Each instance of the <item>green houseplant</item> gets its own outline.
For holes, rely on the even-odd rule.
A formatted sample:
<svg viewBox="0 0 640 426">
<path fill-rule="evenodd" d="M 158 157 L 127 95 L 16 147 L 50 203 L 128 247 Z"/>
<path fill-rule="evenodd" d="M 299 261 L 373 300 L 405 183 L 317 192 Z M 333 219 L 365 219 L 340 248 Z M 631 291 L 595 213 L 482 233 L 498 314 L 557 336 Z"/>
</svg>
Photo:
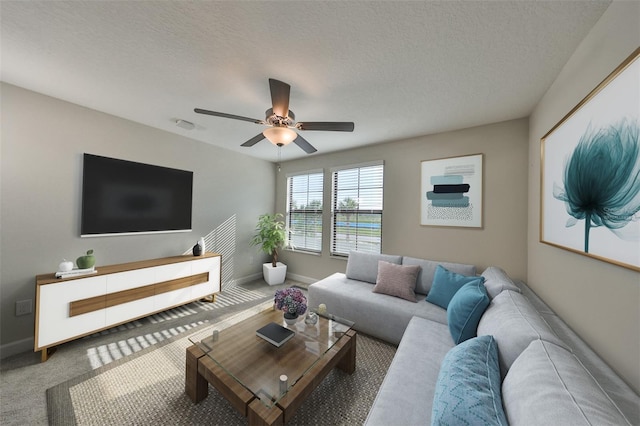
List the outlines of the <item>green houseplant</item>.
<svg viewBox="0 0 640 426">
<path fill-rule="evenodd" d="M 256 232 L 251 241 L 251 246 L 259 246 L 263 252 L 271 257 L 271 262 L 263 264 L 263 273 L 265 281 L 270 285 L 282 284 L 286 276 L 286 266 L 278 261 L 278 250 L 284 246 L 285 240 L 285 229 L 284 216 L 278 212 L 274 214 L 264 214 L 259 216 L 255 231 Z"/>
<path fill-rule="evenodd" d="M 277 264 L 278 256 L 278 250 L 284 245 L 285 239 L 285 228 L 282 214 L 277 213 L 275 214 L 266 214 L 260 215 L 255 229 L 256 233 L 251 241 L 252 246 L 261 246 L 261 250 L 272 258 L 272 264 L 275 268 Z"/>
</svg>

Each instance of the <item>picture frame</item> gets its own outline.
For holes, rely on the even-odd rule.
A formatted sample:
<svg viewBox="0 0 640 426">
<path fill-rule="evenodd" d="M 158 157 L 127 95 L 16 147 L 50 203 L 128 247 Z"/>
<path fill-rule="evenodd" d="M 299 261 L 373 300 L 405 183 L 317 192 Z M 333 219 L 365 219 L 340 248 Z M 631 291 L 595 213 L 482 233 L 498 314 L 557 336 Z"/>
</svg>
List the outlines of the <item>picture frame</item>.
<svg viewBox="0 0 640 426">
<path fill-rule="evenodd" d="M 627 58 L 547 133 L 541 138 L 540 241 L 546 244 L 634 270 L 640 270 L 640 47 Z"/>
<path fill-rule="evenodd" d="M 421 161 L 421 181 L 420 224 L 424 226 L 483 228 L 483 154 L 469 155 Z"/>
</svg>

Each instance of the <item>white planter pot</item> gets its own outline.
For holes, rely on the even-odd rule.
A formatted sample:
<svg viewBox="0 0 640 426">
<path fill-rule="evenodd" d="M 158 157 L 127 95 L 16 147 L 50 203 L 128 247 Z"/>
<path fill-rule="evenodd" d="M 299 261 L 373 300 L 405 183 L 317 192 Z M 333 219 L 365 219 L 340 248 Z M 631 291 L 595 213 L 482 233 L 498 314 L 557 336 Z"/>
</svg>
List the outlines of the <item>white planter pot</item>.
<svg viewBox="0 0 640 426">
<path fill-rule="evenodd" d="M 272 263 L 267 263 L 263 264 L 263 276 L 265 281 L 270 285 L 276 285 L 283 284 L 285 281 L 287 269 L 287 265 L 277 262 L 277 266 L 273 268 Z"/>
</svg>

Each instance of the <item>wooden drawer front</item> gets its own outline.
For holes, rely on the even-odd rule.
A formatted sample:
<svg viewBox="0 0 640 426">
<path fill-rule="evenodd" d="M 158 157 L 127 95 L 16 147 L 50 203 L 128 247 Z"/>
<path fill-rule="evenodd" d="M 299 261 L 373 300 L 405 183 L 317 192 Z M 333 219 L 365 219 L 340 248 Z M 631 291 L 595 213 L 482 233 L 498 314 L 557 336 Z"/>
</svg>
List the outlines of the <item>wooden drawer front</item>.
<svg viewBox="0 0 640 426">
<path fill-rule="evenodd" d="M 134 300 L 114 305 L 107 308 L 105 313 L 106 317 L 106 325 L 109 326 L 121 323 L 126 322 L 133 318 L 137 318 L 145 316 L 154 311 L 154 297 L 146 297 L 139 300 Z"/>
<path fill-rule="evenodd" d="M 39 320 L 36 346 L 41 347 L 47 346 L 105 327 L 105 309 L 94 310 L 80 315 L 70 317 L 70 308 L 71 302 L 81 299 L 93 299 L 94 304 L 106 303 L 105 295 L 106 291 L 106 277 L 98 276 L 40 286 L 38 303 L 39 315 Z"/>
<path fill-rule="evenodd" d="M 216 290 L 210 281 L 203 283 L 191 286 L 191 294 L 190 299 L 199 299 L 219 292 L 219 290 Z"/>
<path fill-rule="evenodd" d="M 163 282 L 120 291 L 85 299 L 75 300 L 70 303 L 70 316 L 75 316 L 102 309 L 109 308 L 119 308 L 111 310 L 114 312 L 127 308 L 121 305 L 127 305 L 133 302 L 145 302 L 136 304 L 139 308 L 145 304 L 152 309 L 154 305 L 152 298 L 156 295 L 182 289 L 183 290 L 192 286 L 208 282 L 209 273 L 202 273 L 202 274 L 185 277 Z M 135 317 L 132 313 L 131 318 Z M 113 323 L 108 321 L 109 324 Z"/>
<path fill-rule="evenodd" d="M 191 300 L 191 287 L 187 287 L 176 290 L 159 294 L 154 297 L 154 310 L 157 311 L 167 309 L 174 306 L 185 303 L 187 301 Z"/>
<path fill-rule="evenodd" d="M 196 274 L 205 272 L 209 272 L 219 267 L 220 263 L 220 257 L 213 257 L 211 258 L 204 258 L 200 260 L 195 260 L 190 262 L 192 265 L 192 274 Z"/>
<path fill-rule="evenodd" d="M 169 281 L 162 282 L 155 285 L 155 293 L 156 295 L 169 292 L 180 289 L 182 289 L 201 283 L 208 281 L 208 273 L 203 273 L 198 275 L 194 275 L 182 278 Z"/>
<path fill-rule="evenodd" d="M 207 282 L 209 278 L 209 274 L 207 273 L 200 274 L 156 284 L 156 289 L 155 304 L 154 309 L 159 310 L 174 306 L 192 300 L 192 286 Z"/>
<path fill-rule="evenodd" d="M 205 269 L 210 272 L 209 275 L 209 280 L 205 283 L 199 284 L 192 286 L 192 291 L 191 298 L 194 299 L 201 298 L 216 293 L 220 292 L 220 257 L 216 257 L 214 258 L 209 258 L 202 261 L 195 262 L 192 269 L 195 274 L 197 270 Z"/>
<path fill-rule="evenodd" d="M 156 276 L 155 268 L 144 268 L 130 271 L 111 274 L 107 275 L 107 293 L 113 293 L 121 291 L 153 284 L 157 281 Z"/>
<path fill-rule="evenodd" d="M 157 278 L 158 286 L 154 300 L 154 311 L 162 310 L 176 305 L 189 298 L 190 294 L 190 288 L 174 284 L 167 284 L 165 282 L 191 275 L 191 261 L 183 263 L 163 266 L 156 268 L 157 272 Z"/>
<path fill-rule="evenodd" d="M 190 261 L 173 264 L 165 265 L 153 268 L 155 274 L 154 281 L 155 283 L 159 283 L 176 279 L 186 277 L 192 275 L 191 268 L 192 270 L 192 262 Z"/>
<path fill-rule="evenodd" d="M 106 311 L 106 322 L 107 326 L 125 322 L 130 319 L 140 317 L 153 310 L 154 305 L 153 298 L 155 294 L 155 284 L 150 284 L 144 286 L 107 294 Z"/>
<path fill-rule="evenodd" d="M 69 311 L 68 313 L 69 317 L 73 317 L 104 309 L 107 307 L 106 301 L 107 299 L 105 294 L 97 296 L 90 298 L 77 300 L 69 302 Z"/>
</svg>

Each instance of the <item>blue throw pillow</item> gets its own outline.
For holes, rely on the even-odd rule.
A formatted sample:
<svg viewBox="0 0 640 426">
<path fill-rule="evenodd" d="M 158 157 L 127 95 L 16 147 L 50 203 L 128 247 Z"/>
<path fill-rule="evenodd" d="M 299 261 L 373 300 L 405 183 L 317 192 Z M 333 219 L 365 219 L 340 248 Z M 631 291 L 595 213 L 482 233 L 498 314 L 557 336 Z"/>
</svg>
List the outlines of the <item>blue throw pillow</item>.
<svg viewBox="0 0 640 426">
<path fill-rule="evenodd" d="M 490 301 L 487 291 L 484 285 L 481 281 L 473 281 L 466 284 L 455 293 L 447 308 L 447 319 L 451 335 L 455 343 L 458 344 L 476 336 L 478 324 Z"/>
<path fill-rule="evenodd" d="M 492 336 L 486 335 L 468 340 L 452 348 L 443 359 L 436 386 L 432 410 L 431 425 L 508 425 L 502 404 L 500 373 L 498 359 L 497 344 Z"/>
<path fill-rule="evenodd" d="M 455 273 L 448 270 L 442 266 L 438 265 L 435 272 L 432 286 L 426 298 L 427 301 L 446 309 L 450 301 L 456 292 L 464 285 L 470 282 L 477 281 L 484 283 L 484 277 L 468 276 Z"/>
</svg>

